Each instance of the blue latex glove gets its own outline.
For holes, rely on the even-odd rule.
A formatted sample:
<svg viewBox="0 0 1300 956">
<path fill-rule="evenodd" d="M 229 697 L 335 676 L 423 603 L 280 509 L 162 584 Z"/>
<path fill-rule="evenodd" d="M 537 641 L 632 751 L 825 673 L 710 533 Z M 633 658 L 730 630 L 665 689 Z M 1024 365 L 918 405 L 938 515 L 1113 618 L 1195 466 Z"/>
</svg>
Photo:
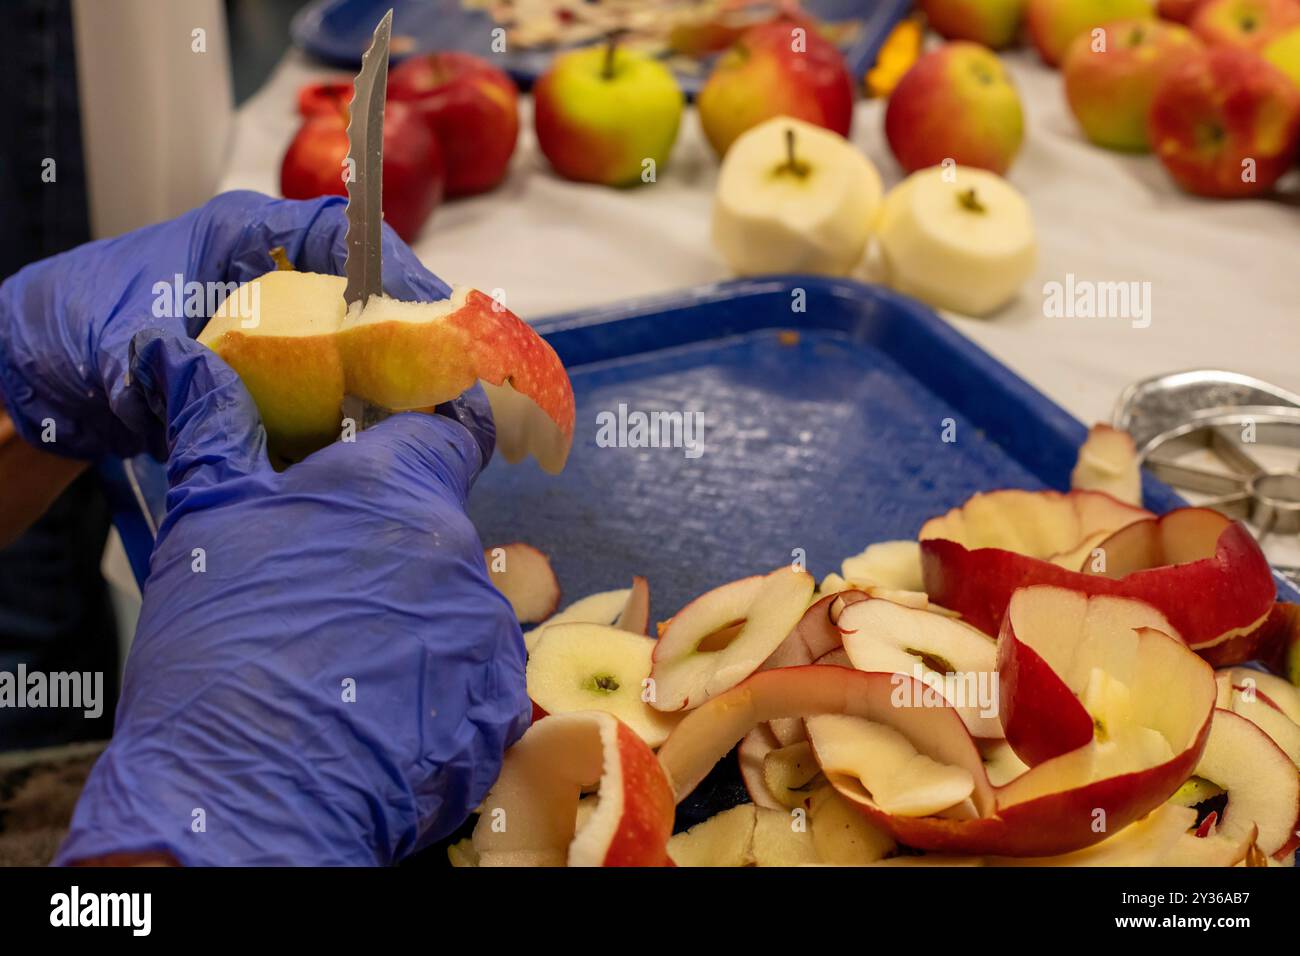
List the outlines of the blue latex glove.
<svg viewBox="0 0 1300 956">
<path fill-rule="evenodd" d="M 268 252 L 279 245 L 300 271 L 342 274 L 346 251 L 345 199 L 336 196 L 307 201 L 276 200 L 254 192 L 229 192 L 173 220 L 86 245 L 28 266 L 0 286 L 0 395 L 22 438 L 51 452 L 78 458 L 96 458 L 108 452 L 126 458 L 144 451 L 165 458 L 166 446 L 158 421 L 125 382 L 129 346 L 136 332 L 153 328 L 176 335 L 198 335 L 208 315 L 170 317 L 158 314 L 175 310 L 171 290 L 178 274 L 184 284 L 244 282 L 275 268 Z M 450 289 L 427 270 L 388 226 L 383 227 L 384 288 L 388 294 L 408 301 L 430 301 L 447 297 Z M 54 443 L 41 443 L 46 421 L 53 422 Z M 161 297 L 156 283 L 166 286 Z"/>
<path fill-rule="evenodd" d="M 480 803 L 498 773 L 504 749 L 528 724 L 523 641 L 510 606 L 489 580 L 479 539 L 464 511 L 467 493 L 492 447 L 491 427 L 481 390 L 464 399 L 469 427 L 443 416 L 399 414 L 358 435 L 354 443 L 335 443 L 279 474 L 270 468 L 252 400 L 233 371 L 193 342 L 157 333 L 140 334 L 132 367 L 132 396 L 164 418 L 170 448 L 168 510 L 155 548 L 112 741 L 92 771 L 56 863 L 124 854 L 167 853 L 183 864 L 387 864 L 449 833 Z"/>
</svg>

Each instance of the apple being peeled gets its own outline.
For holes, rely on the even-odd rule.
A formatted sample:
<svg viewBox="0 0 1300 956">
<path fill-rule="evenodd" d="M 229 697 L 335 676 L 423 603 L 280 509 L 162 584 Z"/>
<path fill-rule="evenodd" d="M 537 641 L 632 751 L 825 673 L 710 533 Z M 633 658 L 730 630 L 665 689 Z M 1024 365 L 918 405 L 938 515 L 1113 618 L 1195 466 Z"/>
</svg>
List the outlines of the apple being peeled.
<svg viewBox="0 0 1300 956">
<path fill-rule="evenodd" d="M 1020 147 L 1023 136 L 1023 117 L 1019 94 L 996 55 L 978 44 L 961 41 L 946 44 L 922 56 L 903 77 L 890 96 L 885 115 L 885 132 L 893 155 L 908 173 L 949 160 L 960 166 L 978 167 L 1002 174 L 1009 168 Z"/>
<path fill-rule="evenodd" d="M 1018 38 L 1027 7 L 1027 0 L 922 0 L 921 6 L 929 26 L 946 39 L 972 41 L 994 49 L 1012 46 Z"/>
<path fill-rule="evenodd" d="M 446 174 L 438 141 L 406 104 L 389 104 L 385 108 L 383 138 L 383 213 L 385 221 L 407 242 L 412 242 L 443 197 Z M 288 147 L 281 164 L 280 187 L 282 195 L 291 199 L 308 199 L 326 195 L 348 195 L 343 175 L 348 146 L 346 103 L 335 113 L 322 112 L 307 117 Z"/>
<path fill-rule="evenodd" d="M 1107 23 L 1121 19 L 1154 18 L 1154 11 L 1150 0 L 1029 0 L 1027 19 L 1029 35 L 1043 62 L 1051 66 L 1058 66 L 1075 38 Z"/>
<path fill-rule="evenodd" d="M 1284 73 L 1254 53 L 1232 47 L 1218 47 L 1199 53 L 1168 72 L 1157 86 L 1148 118 L 1148 133 L 1154 151 L 1178 185 L 1190 193 L 1227 199 L 1265 194 L 1293 163 L 1300 134 L 1300 92 Z"/>
<path fill-rule="evenodd" d="M 559 472 L 567 458 L 574 427 L 574 398 L 568 376 L 553 349 L 516 316 L 476 289 L 455 289 L 449 299 L 428 303 L 402 302 L 379 295 L 348 309 L 343 300 L 344 277 L 278 270 L 261 276 L 227 296 L 198 338 L 238 372 L 260 410 L 273 456 L 293 462 L 340 437 L 343 424 L 342 405 L 346 395 L 392 410 L 425 410 L 454 398 L 481 381 L 497 419 L 497 448 L 509 462 L 532 453 L 546 471 Z"/>
<path fill-rule="evenodd" d="M 1208 0 L 1196 10 L 1191 23 L 1192 29 L 1210 46 L 1230 46 L 1257 52 L 1277 37 L 1300 24 L 1300 0 Z"/>
<path fill-rule="evenodd" d="M 678 133 L 684 98 L 670 70 L 654 58 L 610 45 L 583 48 L 557 57 L 549 70 L 539 79 L 533 91 L 535 126 L 539 147 L 557 173 L 568 179 L 612 186 L 626 186 L 641 182 L 651 160 L 657 170 L 667 162 Z"/>
<path fill-rule="evenodd" d="M 882 191 L 880 178 L 872 162 L 839 135 L 800 120 L 782 117 L 768 120 L 743 134 L 725 155 L 719 175 L 712 222 L 713 242 L 736 274 L 793 273 L 848 274 L 862 257 Z"/>
<path fill-rule="evenodd" d="M 747 30 L 733 47 L 720 58 L 698 97 L 697 106 L 704 133 L 720 158 L 744 132 L 773 117 L 785 115 L 849 136 L 853 109 L 853 82 L 837 47 L 803 22 L 784 18 Z"/>
<path fill-rule="evenodd" d="M 887 194 L 876 222 L 882 272 L 887 284 L 932 306 L 974 316 L 988 315 L 1012 300 L 1033 271 L 1036 260 L 1035 230 L 1029 206 L 1013 187 L 994 173 L 960 166 L 949 169 L 935 166 L 912 174 Z"/>
<path fill-rule="evenodd" d="M 1147 117 L 1157 84 L 1167 72 L 1200 46 L 1194 35 L 1184 27 L 1159 20 L 1118 20 L 1099 28 L 1102 34 L 1084 33 L 1072 42 L 1062 66 L 1067 100 L 1074 115 L 1089 140 L 1100 146 L 1125 151 L 1144 152 L 1150 149 L 1147 126 Z"/>
<path fill-rule="evenodd" d="M 409 103 L 437 139 L 446 170 L 446 195 L 452 198 L 491 190 L 505 177 L 518 135 L 517 87 L 507 74 L 481 58 L 463 52 L 444 52 L 413 57 L 396 66 L 388 76 L 388 99 Z"/>
</svg>

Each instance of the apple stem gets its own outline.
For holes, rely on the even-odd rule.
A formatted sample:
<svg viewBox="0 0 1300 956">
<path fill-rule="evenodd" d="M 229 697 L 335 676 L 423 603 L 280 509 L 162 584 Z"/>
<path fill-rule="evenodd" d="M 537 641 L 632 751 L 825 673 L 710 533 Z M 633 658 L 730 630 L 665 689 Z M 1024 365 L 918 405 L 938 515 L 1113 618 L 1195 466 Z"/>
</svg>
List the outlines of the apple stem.
<svg viewBox="0 0 1300 956">
<path fill-rule="evenodd" d="M 976 213 L 982 213 L 986 212 L 986 208 L 980 201 L 977 195 L 976 190 L 972 187 L 958 194 L 958 201 L 963 208 Z"/>
<path fill-rule="evenodd" d="M 786 129 L 786 161 L 776 169 L 778 173 L 790 173 L 802 178 L 808 175 L 809 170 L 806 164 L 800 162 L 797 158 L 795 150 L 796 144 L 796 133 L 793 127 Z"/>
<path fill-rule="evenodd" d="M 602 79 L 611 80 L 614 75 L 615 54 L 619 43 L 624 31 L 615 29 L 608 34 L 602 71 Z"/>
</svg>

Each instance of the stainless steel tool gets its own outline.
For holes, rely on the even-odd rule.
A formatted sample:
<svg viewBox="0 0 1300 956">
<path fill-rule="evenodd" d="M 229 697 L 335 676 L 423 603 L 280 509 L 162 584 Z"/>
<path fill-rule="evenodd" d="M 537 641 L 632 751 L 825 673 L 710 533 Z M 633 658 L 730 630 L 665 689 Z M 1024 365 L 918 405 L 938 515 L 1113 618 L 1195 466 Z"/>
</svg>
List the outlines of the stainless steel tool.
<svg viewBox="0 0 1300 956">
<path fill-rule="evenodd" d="M 390 8 L 377 26 L 356 77 L 348 127 L 347 190 L 348 195 L 344 300 L 348 308 L 364 305 L 371 295 L 382 294 L 382 183 L 384 111 L 393 12 Z M 344 396 L 343 417 L 352 419 L 358 431 L 387 416 L 388 411 L 351 396 Z"/>
</svg>

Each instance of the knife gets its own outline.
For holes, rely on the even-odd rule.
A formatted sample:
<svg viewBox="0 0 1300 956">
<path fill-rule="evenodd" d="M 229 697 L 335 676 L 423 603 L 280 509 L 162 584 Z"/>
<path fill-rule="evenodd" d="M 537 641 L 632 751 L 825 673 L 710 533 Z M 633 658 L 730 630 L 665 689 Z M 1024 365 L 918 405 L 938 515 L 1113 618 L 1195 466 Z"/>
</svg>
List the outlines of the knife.
<svg viewBox="0 0 1300 956">
<path fill-rule="evenodd" d="M 370 296 L 382 293 L 382 181 L 384 113 L 393 10 L 389 9 L 377 26 L 354 81 L 354 92 L 347 131 L 349 145 L 346 216 L 347 220 L 344 299 L 347 308 L 359 302 L 363 307 Z M 351 396 L 344 396 L 343 417 L 353 419 L 359 431 L 386 416 L 388 411 Z"/>
</svg>

